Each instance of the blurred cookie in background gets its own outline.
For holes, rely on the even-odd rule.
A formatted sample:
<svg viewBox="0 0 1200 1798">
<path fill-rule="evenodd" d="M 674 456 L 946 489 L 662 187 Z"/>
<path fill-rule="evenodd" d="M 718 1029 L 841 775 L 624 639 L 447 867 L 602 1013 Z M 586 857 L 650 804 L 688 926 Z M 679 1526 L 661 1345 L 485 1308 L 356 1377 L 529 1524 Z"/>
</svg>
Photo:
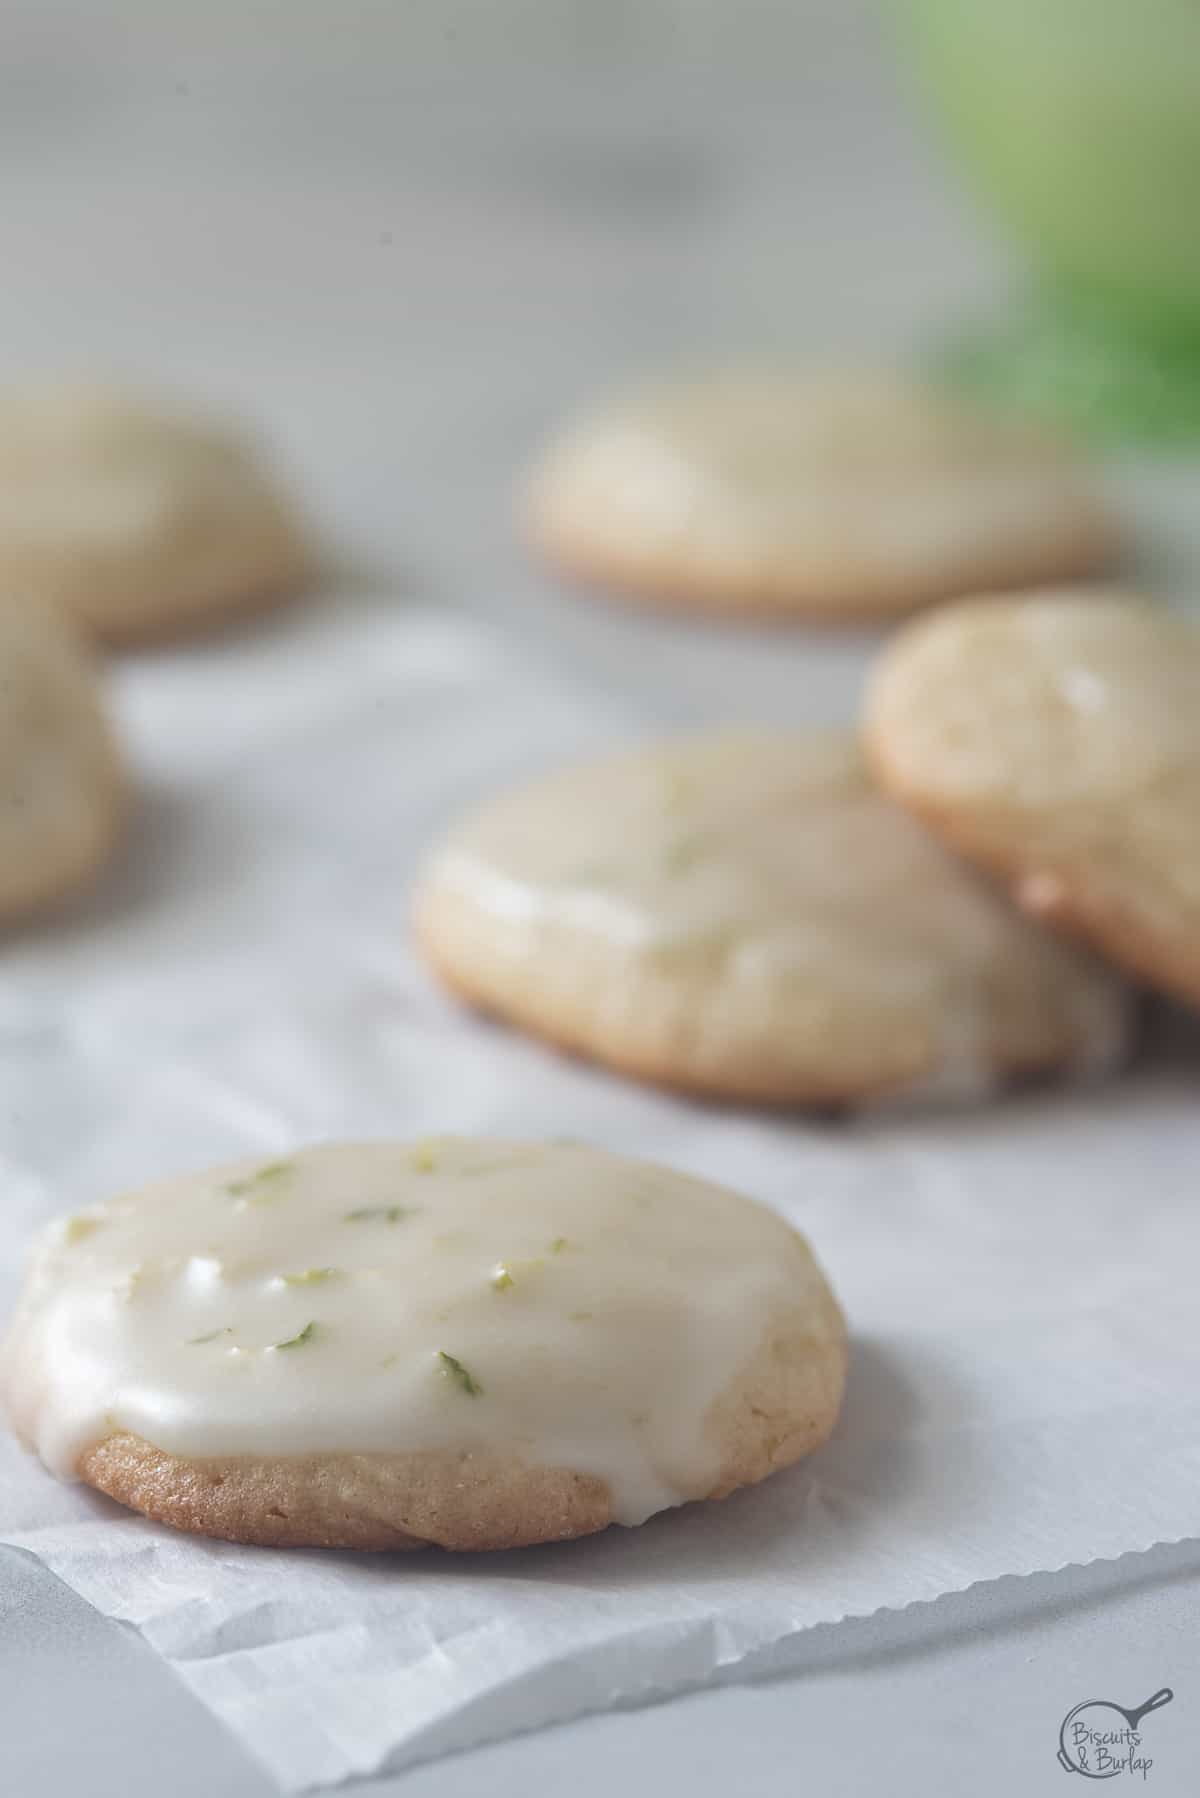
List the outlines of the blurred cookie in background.
<svg viewBox="0 0 1200 1798">
<path fill-rule="evenodd" d="M 702 612 L 847 622 L 888 617 L 984 587 L 1009 588 L 1090 575 L 1111 561 L 1117 546 L 1116 526 L 1087 476 L 1064 448 L 1024 424 L 1000 419 L 899 371 L 746 368 L 650 387 L 580 423 L 549 450 L 533 473 L 523 500 L 523 526 L 538 551 L 559 570 L 643 601 Z"/>
<path fill-rule="evenodd" d="M 1052 592 L 1019 600 L 980 598 L 911 625 L 888 647 L 875 675 L 867 709 L 868 751 L 886 787 L 960 851 L 1007 880 L 1025 909 L 1078 932 L 1116 960 L 1176 996 L 1200 1005 L 1200 627 L 1181 616 L 1132 594 Z"/>
<path fill-rule="evenodd" d="M 0 925 L 36 912 L 65 897 L 95 874 L 115 847 L 124 806 L 124 784 L 115 742 L 104 713 L 94 672 L 73 628 L 53 608 L 10 598 L 0 603 Z"/>
<path fill-rule="evenodd" d="M 426 955 L 447 984 L 470 1000 L 541 1037 L 648 1081 L 719 1098 L 778 1104 L 851 1104 L 893 1094 L 978 1098 L 1013 1077 L 1053 1072 L 1100 1073 L 1120 1060 L 1129 1034 L 1126 985 L 1087 954 L 1032 925 L 872 786 L 849 737 L 781 732 L 710 733 L 565 769 L 497 799 L 453 830 L 427 863 L 416 900 L 416 929 Z"/>
<path fill-rule="evenodd" d="M 298 517 L 251 445 L 234 430 L 123 386 L 77 381 L 0 390 L 0 588 L 60 604 L 96 639 L 117 644 L 164 638 L 205 627 L 285 598 L 302 586 L 313 568 L 313 551 Z"/>
</svg>

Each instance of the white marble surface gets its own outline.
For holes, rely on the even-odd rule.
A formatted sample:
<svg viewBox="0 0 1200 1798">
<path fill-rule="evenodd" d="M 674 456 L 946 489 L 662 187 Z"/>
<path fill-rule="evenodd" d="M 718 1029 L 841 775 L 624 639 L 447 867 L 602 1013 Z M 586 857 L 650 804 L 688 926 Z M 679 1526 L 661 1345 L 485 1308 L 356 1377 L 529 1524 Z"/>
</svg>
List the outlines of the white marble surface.
<svg viewBox="0 0 1200 1798">
<path fill-rule="evenodd" d="M 0 370 L 102 363 L 173 383 L 261 421 L 347 551 L 411 593 L 486 613 L 540 666 L 586 663 L 597 682 L 673 718 L 727 713 L 731 697 L 768 716 L 846 716 L 862 673 L 864 641 L 750 637 L 570 604 L 528 571 L 509 539 L 507 475 L 559 411 L 618 372 L 745 344 L 816 349 L 904 344 L 999 290 L 1005 278 L 901 109 L 860 8 L 811 7 L 787 62 L 678 25 L 640 33 L 626 10 L 589 57 L 577 34 L 515 23 L 501 50 L 438 36 L 426 61 L 379 27 L 322 36 L 307 5 L 303 30 L 203 31 L 176 10 L 121 6 L 108 33 L 79 7 L 24 8 L 2 84 Z M 371 1789 L 423 1794 L 658 1786 L 684 1779 L 698 1791 L 949 1791 L 964 1769 L 983 1798 L 1062 1788 L 1054 1753 L 1058 1718 L 1093 1689 L 1132 1705 L 1166 1682 L 1180 1697 L 1152 1726 L 1162 1745 L 1152 1790 L 1190 1792 L 1200 1714 L 1185 1695 L 1195 1684 L 1196 1553 L 1187 1547 L 1050 1579 L 995 1585 L 919 1610 L 812 1634 L 808 1677 L 579 1724 L 443 1763 Z M 252 1798 L 266 1783 L 145 1651 L 22 1558 L 0 1552 L 1 1788 L 149 1795 L 164 1782 Z M 1194 570 L 1193 471 L 1142 468 L 1113 477 L 1135 508 L 1164 576 Z M 153 892 L 152 857 L 125 892 Z"/>
</svg>

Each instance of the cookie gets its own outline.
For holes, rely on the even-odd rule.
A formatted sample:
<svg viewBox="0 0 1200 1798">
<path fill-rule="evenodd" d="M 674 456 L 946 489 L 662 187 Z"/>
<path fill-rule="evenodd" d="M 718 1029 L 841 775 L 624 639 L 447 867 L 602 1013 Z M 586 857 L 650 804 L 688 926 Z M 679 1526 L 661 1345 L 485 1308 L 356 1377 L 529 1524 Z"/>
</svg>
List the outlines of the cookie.
<svg viewBox="0 0 1200 1798">
<path fill-rule="evenodd" d="M 470 1000 L 552 1042 L 651 1081 L 709 1096 L 783 1104 L 849 1104 L 894 1092 L 976 1096 L 1007 1077 L 1052 1070 L 1101 1071 L 1119 1058 L 1127 1034 L 1125 987 L 1087 956 L 1032 927 L 872 787 L 849 737 L 751 732 L 700 736 L 570 768 L 500 798 L 457 827 L 429 860 L 418 889 L 414 921 L 427 957 L 448 984 Z"/>
<path fill-rule="evenodd" d="M 310 571 L 311 552 L 294 513 L 253 451 L 233 432 L 112 386 L 63 385 L 0 393 L 0 588 L 61 604 L 91 635 L 114 644 L 169 637 L 255 610 L 294 592 Z"/>
<path fill-rule="evenodd" d="M 551 449 L 533 473 L 522 507 L 528 536 L 550 562 L 567 573 L 640 599 L 698 611 L 848 621 L 884 618 L 967 592 L 1081 576 L 1102 567 L 1115 552 L 1116 530 L 1102 502 L 1064 450 L 1014 422 L 998 420 L 896 371 L 733 370 L 650 389 L 579 425 Z"/>
<path fill-rule="evenodd" d="M 52 609 L 9 598 L 0 603 L 0 925 L 50 906 L 87 882 L 106 861 L 118 837 L 123 807 L 124 784 L 114 739 L 103 709 L 94 672 L 74 629 Z"/>
<path fill-rule="evenodd" d="M 200 1533 L 273 1546 L 497 1549 L 581 1535 L 758 1481 L 819 1446 L 832 1431 L 843 1393 L 846 1353 L 841 1313 L 803 1238 L 769 1210 L 708 1183 L 579 1145 L 448 1139 L 406 1144 L 319 1145 L 271 1162 L 249 1161 L 163 1183 L 55 1223 L 41 1241 L 0 1360 L 0 1395 L 18 1434 L 60 1478 L 79 1478 L 154 1519 Z"/>
<path fill-rule="evenodd" d="M 1130 595 L 1063 592 L 1008 602 L 981 598 L 909 627 L 889 648 L 875 674 L 867 711 L 867 743 L 880 777 L 893 793 L 961 852 L 1009 882 L 1018 901 L 1031 913 L 1078 932 L 1116 961 L 1177 996 L 1200 1005 L 1200 629 L 1182 617 Z"/>
</svg>

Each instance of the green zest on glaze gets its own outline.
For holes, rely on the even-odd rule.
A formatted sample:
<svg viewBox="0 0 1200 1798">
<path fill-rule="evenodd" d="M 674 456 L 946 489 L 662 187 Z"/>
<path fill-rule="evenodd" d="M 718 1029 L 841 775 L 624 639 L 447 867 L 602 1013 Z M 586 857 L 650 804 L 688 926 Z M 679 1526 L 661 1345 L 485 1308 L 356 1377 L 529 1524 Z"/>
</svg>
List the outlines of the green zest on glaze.
<svg viewBox="0 0 1200 1798">
<path fill-rule="evenodd" d="M 393 1225 L 411 1213 L 412 1208 L 397 1204 L 386 1206 L 375 1206 L 361 1207 L 344 1214 L 344 1221 L 355 1223 L 381 1219 Z"/>
<path fill-rule="evenodd" d="M 226 1326 L 209 1332 L 191 1339 L 187 1339 L 187 1346 L 200 1345 L 210 1343 L 223 1336 L 233 1334 L 233 1326 Z"/>
<path fill-rule="evenodd" d="M 309 1343 L 313 1340 L 317 1332 L 317 1325 L 315 1321 L 309 1321 L 296 1336 L 273 1345 L 276 1350 L 290 1350 Z"/>
<path fill-rule="evenodd" d="M 563 1252 L 570 1246 L 567 1238 L 561 1236 L 554 1239 L 550 1245 L 550 1249 L 553 1254 L 559 1254 Z"/>
<path fill-rule="evenodd" d="M 434 1171 L 436 1167 L 436 1146 L 431 1143 L 422 1143 L 415 1147 L 412 1154 L 412 1166 L 415 1171 L 425 1173 Z"/>
<path fill-rule="evenodd" d="M 244 1198 L 250 1203 L 267 1203 L 280 1196 L 278 1183 L 293 1170 L 290 1162 L 280 1161 L 263 1166 L 250 1175 L 227 1184 L 225 1190 L 231 1197 Z"/>
<path fill-rule="evenodd" d="M 101 1220 L 83 1215 L 76 1215 L 67 1219 L 64 1230 L 64 1238 L 67 1244 L 74 1244 L 87 1238 L 100 1228 Z"/>
<path fill-rule="evenodd" d="M 132 1302 L 143 1285 L 149 1279 L 149 1271 L 144 1263 L 139 1263 L 131 1269 L 121 1286 L 116 1289 L 126 1302 Z"/>
<path fill-rule="evenodd" d="M 458 1359 L 444 1351 L 438 1350 L 438 1358 L 446 1374 L 456 1380 L 466 1395 L 473 1397 L 481 1395 L 483 1388 L 466 1367 Z"/>
<path fill-rule="evenodd" d="M 500 1263 L 493 1274 L 491 1284 L 495 1290 L 502 1291 L 512 1287 L 514 1283 L 513 1277 L 506 1264 Z"/>
<path fill-rule="evenodd" d="M 337 1277 L 342 1270 L 334 1267 L 318 1267 L 282 1276 L 283 1282 L 290 1286 L 302 1286 L 318 1284 Z"/>
</svg>

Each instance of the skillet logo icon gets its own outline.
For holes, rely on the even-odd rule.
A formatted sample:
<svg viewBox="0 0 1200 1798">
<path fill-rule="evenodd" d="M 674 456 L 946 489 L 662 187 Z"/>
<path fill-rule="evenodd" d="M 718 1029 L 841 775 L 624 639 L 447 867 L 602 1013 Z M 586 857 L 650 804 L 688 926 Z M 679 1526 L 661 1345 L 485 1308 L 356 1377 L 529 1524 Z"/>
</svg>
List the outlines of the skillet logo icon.
<svg viewBox="0 0 1200 1798">
<path fill-rule="evenodd" d="M 1058 1759 L 1063 1769 L 1093 1779 L 1107 1779 L 1124 1773 L 1145 1780 L 1154 1763 L 1143 1747 L 1142 1719 L 1174 1698 L 1170 1688 L 1162 1688 L 1135 1709 L 1128 1709 L 1109 1701 L 1089 1700 L 1074 1707 L 1063 1720 L 1059 1734 Z"/>
</svg>

